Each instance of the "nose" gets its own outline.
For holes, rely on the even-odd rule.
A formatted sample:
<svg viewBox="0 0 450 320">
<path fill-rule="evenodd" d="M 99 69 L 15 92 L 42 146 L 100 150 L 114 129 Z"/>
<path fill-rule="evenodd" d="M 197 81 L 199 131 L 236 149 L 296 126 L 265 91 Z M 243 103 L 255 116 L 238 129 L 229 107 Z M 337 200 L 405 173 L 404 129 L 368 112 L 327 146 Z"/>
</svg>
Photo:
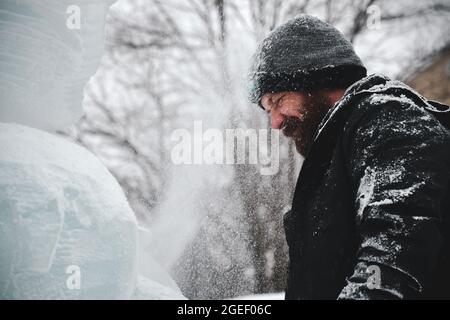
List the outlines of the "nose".
<svg viewBox="0 0 450 320">
<path fill-rule="evenodd" d="M 271 125 L 272 129 L 281 129 L 283 123 L 286 118 L 286 116 L 278 109 L 272 109 L 270 113 L 271 119 Z"/>
</svg>

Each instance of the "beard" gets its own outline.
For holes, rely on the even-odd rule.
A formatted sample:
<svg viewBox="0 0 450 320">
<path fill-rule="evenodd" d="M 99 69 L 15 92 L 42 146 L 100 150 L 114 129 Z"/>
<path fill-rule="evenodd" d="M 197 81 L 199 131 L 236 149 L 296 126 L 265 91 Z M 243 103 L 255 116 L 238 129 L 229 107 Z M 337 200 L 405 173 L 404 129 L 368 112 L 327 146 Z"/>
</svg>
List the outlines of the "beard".
<svg viewBox="0 0 450 320">
<path fill-rule="evenodd" d="M 282 125 L 282 131 L 285 136 L 293 139 L 297 150 L 302 156 L 306 157 L 312 145 L 314 137 L 319 125 L 329 110 L 333 107 L 334 103 L 327 97 L 319 93 L 312 93 L 307 95 L 300 111 L 301 117 L 290 117 L 286 118 Z"/>
</svg>

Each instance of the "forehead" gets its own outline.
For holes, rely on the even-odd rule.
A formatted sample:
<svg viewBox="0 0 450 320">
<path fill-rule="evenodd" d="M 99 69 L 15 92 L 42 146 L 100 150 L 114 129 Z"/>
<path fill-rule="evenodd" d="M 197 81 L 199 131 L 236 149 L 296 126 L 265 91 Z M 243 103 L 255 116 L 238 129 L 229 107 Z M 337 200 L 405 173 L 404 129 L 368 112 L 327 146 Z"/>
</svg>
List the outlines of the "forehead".
<svg viewBox="0 0 450 320">
<path fill-rule="evenodd" d="M 260 102 L 260 106 L 264 109 L 268 111 L 277 106 L 289 104 L 293 105 L 297 105 L 302 104 L 305 99 L 307 94 L 301 92 L 291 91 L 282 91 L 284 92 L 271 93 L 267 93 L 263 95 Z"/>
<path fill-rule="evenodd" d="M 294 91 L 283 91 L 281 92 L 271 92 L 267 93 L 262 96 L 262 100 L 271 100 L 273 101 L 279 99 L 284 99 L 282 100 L 289 99 L 302 99 L 305 94 L 305 93 Z"/>
</svg>

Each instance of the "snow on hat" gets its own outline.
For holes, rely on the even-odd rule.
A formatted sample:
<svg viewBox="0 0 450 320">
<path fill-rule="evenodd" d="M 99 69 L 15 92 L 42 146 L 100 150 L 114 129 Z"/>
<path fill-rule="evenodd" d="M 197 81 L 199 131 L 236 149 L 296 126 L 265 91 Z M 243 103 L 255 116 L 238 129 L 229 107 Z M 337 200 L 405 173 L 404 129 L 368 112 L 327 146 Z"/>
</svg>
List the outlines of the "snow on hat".
<svg viewBox="0 0 450 320">
<path fill-rule="evenodd" d="M 309 15 L 300 15 L 275 29 L 260 44 L 254 56 L 249 78 L 249 95 L 252 103 L 260 103 L 261 98 L 266 92 L 297 91 L 312 90 L 318 88 L 334 88 L 347 87 L 366 75 L 366 69 L 360 59 L 356 54 L 352 46 L 338 30 L 331 25 Z"/>
</svg>

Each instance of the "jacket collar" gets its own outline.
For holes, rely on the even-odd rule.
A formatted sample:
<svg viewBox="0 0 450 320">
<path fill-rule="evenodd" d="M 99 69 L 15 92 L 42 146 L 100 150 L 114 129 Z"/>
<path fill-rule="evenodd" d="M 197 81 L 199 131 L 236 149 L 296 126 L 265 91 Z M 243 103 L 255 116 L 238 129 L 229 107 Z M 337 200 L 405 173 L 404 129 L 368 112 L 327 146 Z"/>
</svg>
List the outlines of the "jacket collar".
<svg viewBox="0 0 450 320">
<path fill-rule="evenodd" d="M 350 110 L 349 105 L 365 96 L 365 95 L 377 93 L 383 93 L 397 95 L 404 95 L 411 100 L 427 109 L 433 113 L 450 112 L 450 107 L 434 101 L 428 101 L 421 95 L 408 86 L 401 82 L 396 80 L 392 80 L 384 75 L 372 74 L 355 83 L 347 89 L 343 96 L 326 115 L 319 125 L 314 138 L 314 143 L 325 132 L 330 125 L 345 116 Z"/>
</svg>

